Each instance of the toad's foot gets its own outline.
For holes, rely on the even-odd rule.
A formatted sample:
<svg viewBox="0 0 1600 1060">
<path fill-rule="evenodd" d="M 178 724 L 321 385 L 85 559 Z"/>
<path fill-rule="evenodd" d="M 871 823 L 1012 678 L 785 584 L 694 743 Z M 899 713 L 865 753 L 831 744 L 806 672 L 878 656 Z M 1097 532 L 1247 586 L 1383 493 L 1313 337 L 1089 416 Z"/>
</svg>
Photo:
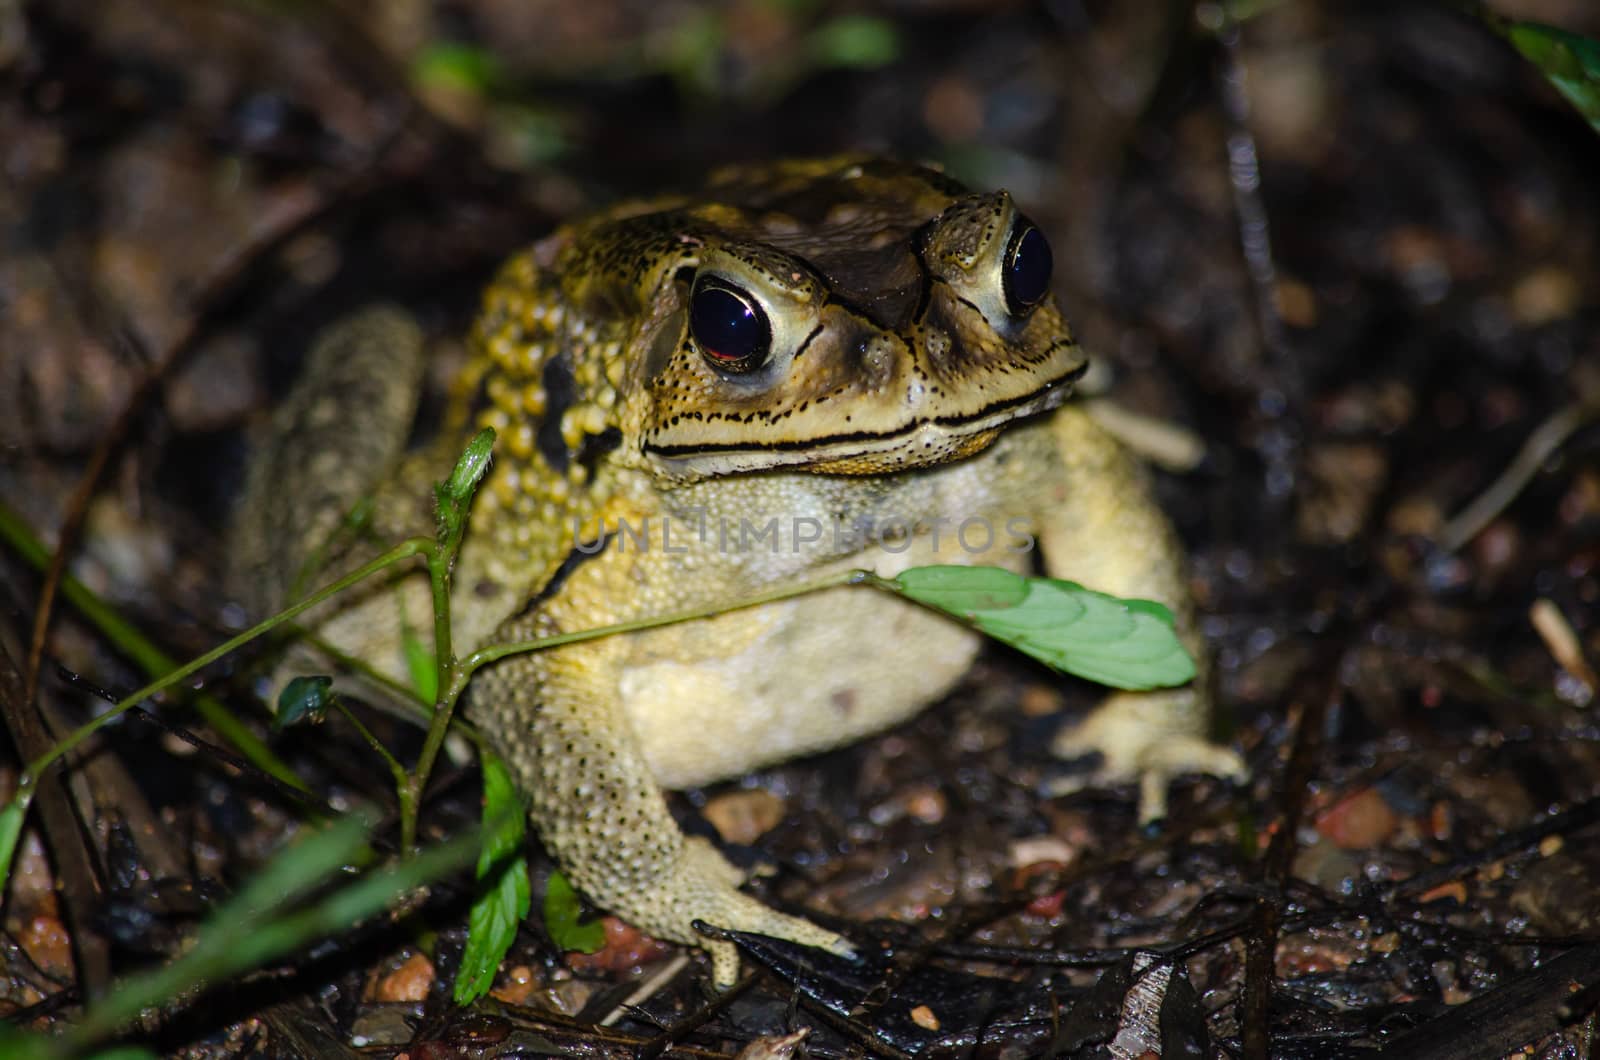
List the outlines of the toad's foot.
<svg viewBox="0 0 1600 1060">
<path fill-rule="evenodd" d="M 674 870 L 647 891 L 622 901 L 608 902 L 608 907 L 651 934 L 704 948 L 712 958 L 713 984 L 719 990 L 729 989 L 738 980 L 739 956 L 735 943 L 705 937 L 694 930 L 692 921 L 699 920 L 715 927 L 775 937 L 798 944 L 822 948 L 840 957 L 855 957 L 855 951 L 847 940 L 806 920 L 775 911 L 737 889 L 744 875 L 702 837 L 688 837 Z"/>
<path fill-rule="evenodd" d="M 1107 698 L 1082 723 L 1062 731 L 1051 744 L 1053 753 L 1067 759 L 1097 751 L 1104 760 L 1088 777 L 1068 778 L 1052 786 L 1051 794 L 1064 794 L 1086 786 L 1114 784 L 1136 779 L 1140 784 L 1139 819 L 1144 825 L 1166 816 L 1167 791 L 1174 778 L 1185 773 L 1200 773 L 1243 782 L 1248 777 L 1242 758 L 1230 748 L 1211 743 L 1199 732 L 1200 707 L 1192 688 L 1150 692 L 1120 693 Z"/>
</svg>

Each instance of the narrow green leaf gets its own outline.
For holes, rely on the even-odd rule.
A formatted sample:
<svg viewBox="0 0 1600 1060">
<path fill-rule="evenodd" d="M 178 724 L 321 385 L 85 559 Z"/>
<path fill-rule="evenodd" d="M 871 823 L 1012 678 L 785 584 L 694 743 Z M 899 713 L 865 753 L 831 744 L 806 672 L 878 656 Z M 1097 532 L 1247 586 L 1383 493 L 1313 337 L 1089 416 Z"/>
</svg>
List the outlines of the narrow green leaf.
<svg viewBox="0 0 1600 1060">
<path fill-rule="evenodd" d="M 473 904 L 469 918 L 469 936 L 453 988 L 454 1002 L 465 1006 L 491 990 L 498 969 L 515 938 L 518 926 L 532 904 L 526 857 L 520 855 L 498 863 L 490 881 Z"/>
<path fill-rule="evenodd" d="M 1498 27 L 1514 47 L 1541 71 L 1562 96 L 1567 99 L 1600 133 L 1600 41 L 1534 22 L 1512 22 Z"/>
<path fill-rule="evenodd" d="M 179 663 L 171 659 L 129 622 L 69 573 L 60 582 L 61 595 L 151 678 L 157 680 L 154 687 L 141 690 L 140 695 L 121 702 L 113 711 L 103 713 L 78 731 L 105 724 L 109 719 L 143 697 L 178 680 Z M 308 789 L 247 725 L 211 696 L 202 693 L 195 696 L 195 706 L 211 728 L 246 755 L 250 761 L 291 787 L 304 791 Z M 51 554 L 19 515 L 0 501 L 0 542 L 13 547 L 29 565 L 42 572 L 50 566 Z M 182 667 L 184 676 L 244 641 L 238 641 Z"/>
<path fill-rule="evenodd" d="M 891 583 L 915 602 L 943 611 L 1057 669 L 1118 688 L 1145 689 L 1178 685 L 1194 678 L 1194 663 L 1175 634 L 1171 611 L 1154 601 L 1126 601 L 1058 579 L 1028 578 L 995 568 L 948 566 L 907 569 Z"/>
<path fill-rule="evenodd" d="M 355 814 L 334 821 L 329 827 L 304 832 L 277 853 L 224 907 L 230 911 L 230 918 L 217 924 L 227 924 L 232 929 L 269 915 L 275 910 L 293 902 L 340 868 L 368 857 L 365 840 L 368 824 Z"/>
<path fill-rule="evenodd" d="M 463 451 L 450 476 L 442 486 L 442 495 L 457 505 L 464 505 L 470 498 L 487 470 L 496 436 L 493 428 L 484 428 L 471 440 Z"/>
<path fill-rule="evenodd" d="M 898 56 L 900 49 L 898 33 L 892 21 L 878 16 L 861 14 L 846 14 L 831 19 L 816 28 L 810 36 L 810 51 L 819 65 L 870 69 L 886 65 Z"/>
<path fill-rule="evenodd" d="M 6 894 L 12 861 L 23 824 L 27 804 L 20 800 L 14 799 L 0 809 L 0 894 Z"/>
<path fill-rule="evenodd" d="M 290 680 L 279 694 L 273 724 L 274 730 L 280 730 L 304 721 L 320 724 L 332 702 L 332 678 L 325 675 L 296 676 Z"/>
<path fill-rule="evenodd" d="M 480 96 L 489 94 L 502 77 L 499 62 L 493 53 L 485 49 L 459 43 L 448 42 L 434 44 L 423 49 L 413 61 L 411 67 L 413 81 L 421 87 L 446 87 Z"/>
<path fill-rule="evenodd" d="M 57 1038 L 41 1034 L 32 1034 L 13 1028 L 0 1029 L 0 1056 L 7 1060 L 60 1060 L 68 1054 Z M 158 1054 L 152 1050 L 141 1046 L 127 1045 L 118 1045 L 87 1054 L 85 1060 L 158 1060 Z"/>
<path fill-rule="evenodd" d="M 492 137 L 496 160 L 503 156 L 519 167 L 530 168 L 551 163 L 564 158 L 573 152 L 574 142 L 569 127 L 571 123 L 561 112 L 520 103 L 502 103 L 491 108 L 486 117 L 487 137 Z"/>
<path fill-rule="evenodd" d="M 449 477 L 434 487 L 437 515 L 436 542 L 444 554 L 453 558 L 464 530 L 471 499 L 488 468 L 496 436 L 493 428 L 483 428 L 465 447 Z"/>
<path fill-rule="evenodd" d="M 438 668 L 433 649 L 424 643 L 414 630 L 405 627 L 402 632 L 401 646 L 404 660 L 413 690 L 422 701 L 431 705 L 436 704 L 438 695 Z"/>
<path fill-rule="evenodd" d="M 112 1032 L 146 1008 L 166 1001 L 197 985 L 214 981 L 254 963 L 246 951 L 252 945 L 266 944 L 276 936 L 275 912 L 292 904 L 337 869 L 357 858 L 365 847 L 366 823 L 353 815 L 301 837 L 276 854 L 248 885 L 212 914 L 184 955 L 174 962 L 134 977 L 99 1002 L 69 1031 L 68 1038 L 81 1045 Z M 292 948 L 293 942 L 284 942 L 284 949 Z"/>
<path fill-rule="evenodd" d="M 566 877 L 559 872 L 552 872 L 549 877 L 543 904 L 543 915 L 546 928 L 555 944 L 563 950 L 594 954 L 605 945 L 604 926 L 598 920 L 580 924 L 581 905 L 579 897 Z"/>
<path fill-rule="evenodd" d="M 59 1060 L 64 1052 L 55 1038 L 41 1034 L 28 1033 L 14 1027 L 0 1025 L 0 1056 L 10 1060 Z"/>
<path fill-rule="evenodd" d="M 265 873 L 214 913 L 200 931 L 190 949 L 171 963 L 143 972 L 122 984 L 72 1025 L 60 1041 L 67 1051 L 77 1050 L 123 1027 L 140 1012 L 203 985 L 219 983 L 240 972 L 299 949 L 318 938 L 343 931 L 388 907 L 398 897 L 463 865 L 481 838 L 473 830 L 380 871 L 369 873 L 306 907 L 285 897 L 277 905 L 293 905 L 263 917 L 262 892 L 286 880 L 294 884 L 294 896 L 305 888 L 298 882 L 326 876 L 362 853 L 366 825 L 358 819 L 348 818 L 276 855 Z"/>
<path fill-rule="evenodd" d="M 522 853 L 526 816 L 514 784 L 501 758 L 485 751 L 481 755 L 484 788 L 483 841 L 476 868 L 480 891 L 470 911 L 468 941 L 452 991 L 456 1004 L 465 1005 L 488 992 L 503 958 L 515 939 L 517 928 L 531 908 L 531 891 L 526 860 Z"/>
</svg>

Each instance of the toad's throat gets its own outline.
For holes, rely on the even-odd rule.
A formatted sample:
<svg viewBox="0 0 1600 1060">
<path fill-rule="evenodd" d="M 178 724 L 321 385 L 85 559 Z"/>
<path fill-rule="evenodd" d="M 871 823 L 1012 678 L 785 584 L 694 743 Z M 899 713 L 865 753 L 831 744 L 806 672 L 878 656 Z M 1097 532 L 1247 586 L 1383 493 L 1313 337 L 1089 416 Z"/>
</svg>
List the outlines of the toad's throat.
<svg viewBox="0 0 1600 1060">
<path fill-rule="evenodd" d="M 1059 408 L 1072 393 L 1072 385 L 1086 370 L 1088 364 L 1081 362 L 1062 375 L 1025 394 L 998 400 L 966 414 L 916 417 L 889 430 L 845 432 L 802 439 L 778 439 L 733 445 L 721 443 L 685 444 L 643 444 L 643 453 L 670 471 L 694 476 L 714 475 L 782 467 L 802 467 L 824 472 L 872 473 L 896 467 L 939 463 L 969 455 L 987 447 L 1008 423 Z"/>
</svg>

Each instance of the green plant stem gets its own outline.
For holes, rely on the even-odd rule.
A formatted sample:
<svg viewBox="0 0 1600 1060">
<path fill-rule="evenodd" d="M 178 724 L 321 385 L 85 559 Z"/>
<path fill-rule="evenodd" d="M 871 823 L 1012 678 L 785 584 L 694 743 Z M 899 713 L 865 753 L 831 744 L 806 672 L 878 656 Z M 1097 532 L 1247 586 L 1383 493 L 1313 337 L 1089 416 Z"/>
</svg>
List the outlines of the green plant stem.
<svg viewBox="0 0 1600 1060">
<path fill-rule="evenodd" d="M 855 585 L 889 588 L 895 583 L 866 570 L 853 569 L 775 589 L 746 598 L 731 605 L 716 605 L 526 641 L 492 645 L 472 653 L 459 666 L 450 691 L 451 696 L 458 696 L 475 672 L 483 666 L 512 655 L 548 649 L 574 643 L 710 617 L 792 598 L 827 589 Z"/>
<path fill-rule="evenodd" d="M 399 791 L 403 850 L 413 849 L 421 798 L 447 734 L 460 693 L 454 676 L 459 666 L 452 648 L 450 605 L 452 572 L 466 528 L 471 501 L 489 465 L 496 434 L 492 428 L 483 428 L 467 444 L 449 476 L 434 487 L 437 521 L 435 540 L 426 555 L 434 615 L 435 707 L 417 764 Z"/>
<path fill-rule="evenodd" d="M 349 574 L 339 579 L 284 611 L 258 624 L 120 700 L 106 712 L 75 730 L 44 755 L 29 763 L 19 782 L 13 801 L 25 809 L 30 805 L 38 777 L 54 763 L 131 707 L 185 679 L 252 640 L 347 588 L 394 564 L 412 556 L 428 554 L 434 548 L 430 540 L 419 538 L 405 541 Z M 0 875 L 9 871 L 9 856 L 0 862 Z M 290 783 L 304 791 L 304 785 L 290 773 Z"/>
<path fill-rule="evenodd" d="M 389 768 L 398 790 L 407 784 L 407 773 L 404 767 L 387 748 L 359 719 L 340 699 L 335 698 L 333 705 L 357 731 L 372 750 L 379 755 Z"/>
<path fill-rule="evenodd" d="M 60 583 L 61 597 L 151 679 L 174 671 L 179 665 L 79 580 L 66 573 Z M 304 786 L 282 760 L 226 707 L 214 697 L 202 692 L 194 696 L 194 705 L 203 720 L 220 736 L 235 747 L 253 764 L 283 782 L 304 791 Z M 51 554 L 18 514 L 0 502 L 0 538 L 30 565 L 43 574 L 49 567 Z"/>
<path fill-rule="evenodd" d="M 410 851 L 413 847 L 422 795 L 444 741 L 460 694 L 455 677 L 458 665 L 453 653 L 450 626 L 450 568 L 454 560 L 455 545 L 459 544 L 459 534 L 445 535 L 444 548 L 433 548 L 428 561 L 434 612 L 435 652 L 437 667 L 437 689 L 451 691 L 440 696 L 434 710 L 416 766 L 400 786 L 401 836 L 402 849 Z"/>
<path fill-rule="evenodd" d="M 436 689 L 449 688 L 450 680 L 456 662 L 453 651 L 450 616 L 451 567 L 454 561 L 455 546 L 460 543 L 458 537 L 454 543 L 447 539 L 429 558 L 429 575 L 435 615 L 434 627 L 436 672 Z M 436 714 L 440 704 L 435 704 Z"/>
</svg>

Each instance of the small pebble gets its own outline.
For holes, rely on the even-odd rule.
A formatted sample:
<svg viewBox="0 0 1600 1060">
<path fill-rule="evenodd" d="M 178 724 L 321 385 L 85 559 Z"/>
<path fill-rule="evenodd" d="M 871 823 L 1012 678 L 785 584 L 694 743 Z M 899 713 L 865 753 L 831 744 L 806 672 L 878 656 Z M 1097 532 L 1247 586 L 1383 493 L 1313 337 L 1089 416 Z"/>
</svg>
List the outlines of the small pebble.
<svg viewBox="0 0 1600 1060">
<path fill-rule="evenodd" d="M 784 800 L 771 792 L 761 789 L 727 792 L 708 801 L 701 813 L 725 842 L 744 845 L 750 845 L 782 821 L 786 808 Z"/>
<path fill-rule="evenodd" d="M 420 952 L 408 958 L 399 968 L 385 976 L 379 983 L 374 998 L 380 1002 L 420 1002 L 425 1000 L 435 977 L 435 970 L 431 960 Z"/>
</svg>

